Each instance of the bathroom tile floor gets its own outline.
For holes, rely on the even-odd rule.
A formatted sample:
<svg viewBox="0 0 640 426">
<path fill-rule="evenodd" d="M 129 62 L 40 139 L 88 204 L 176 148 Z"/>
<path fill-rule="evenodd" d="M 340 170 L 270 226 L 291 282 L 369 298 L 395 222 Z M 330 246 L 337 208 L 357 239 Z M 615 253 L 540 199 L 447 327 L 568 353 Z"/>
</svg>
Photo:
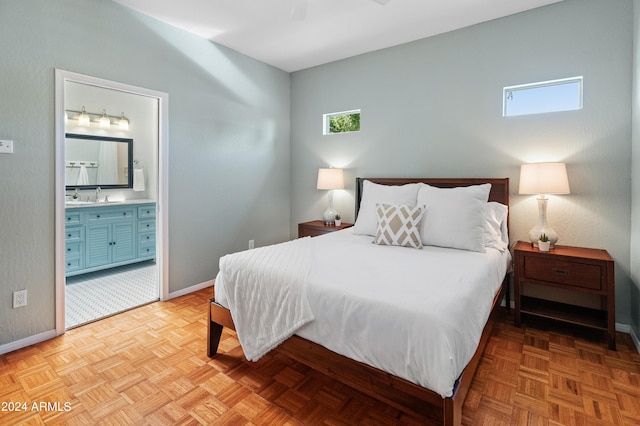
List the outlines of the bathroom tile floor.
<svg viewBox="0 0 640 426">
<path fill-rule="evenodd" d="M 66 278 L 65 311 L 65 323 L 67 329 L 72 328 L 152 302 L 159 299 L 159 285 L 157 265 L 154 261 L 148 261 Z"/>
</svg>

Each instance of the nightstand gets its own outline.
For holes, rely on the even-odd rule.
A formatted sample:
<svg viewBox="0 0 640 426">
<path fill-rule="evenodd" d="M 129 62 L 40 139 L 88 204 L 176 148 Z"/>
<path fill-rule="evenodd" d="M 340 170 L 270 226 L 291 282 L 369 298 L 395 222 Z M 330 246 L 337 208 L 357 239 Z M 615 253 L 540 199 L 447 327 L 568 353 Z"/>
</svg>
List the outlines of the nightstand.
<svg viewBox="0 0 640 426">
<path fill-rule="evenodd" d="M 331 225 L 325 225 L 324 221 L 320 220 L 315 220 L 317 221 L 312 221 L 298 224 L 298 238 L 309 236 L 313 237 L 336 231 L 347 228 L 354 225 L 350 223 L 343 223 L 339 226 Z"/>
<path fill-rule="evenodd" d="M 606 250 L 564 246 L 557 246 L 548 252 L 541 252 L 529 242 L 519 241 L 514 248 L 515 294 L 515 325 L 520 327 L 522 314 L 540 318 L 545 318 L 606 332 L 609 348 L 615 351 L 615 301 L 614 262 Z M 600 300 L 600 309 L 589 308 L 522 295 L 524 288 L 531 284 L 557 288 L 578 293 L 597 295 Z"/>
</svg>

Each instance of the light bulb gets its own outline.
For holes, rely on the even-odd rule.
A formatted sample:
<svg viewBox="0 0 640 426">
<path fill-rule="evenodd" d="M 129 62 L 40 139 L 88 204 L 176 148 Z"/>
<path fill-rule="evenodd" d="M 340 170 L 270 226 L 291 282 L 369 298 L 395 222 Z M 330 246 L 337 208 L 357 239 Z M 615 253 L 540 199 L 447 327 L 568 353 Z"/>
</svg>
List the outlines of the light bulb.
<svg viewBox="0 0 640 426">
<path fill-rule="evenodd" d="M 99 120 L 99 127 L 104 128 L 110 128 L 111 124 L 109 117 L 106 114 L 106 110 L 103 109 L 102 115 L 100 119 Z"/>
<path fill-rule="evenodd" d="M 123 130 L 128 130 L 129 128 L 129 122 L 127 118 L 126 119 L 123 112 L 119 121 L 119 128 Z"/>
<path fill-rule="evenodd" d="M 81 114 L 78 117 L 78 125 L 86 127 L 90 127 L 90 117 L 86 112 L 85 108 L 83 105 Z"/>
</svg>

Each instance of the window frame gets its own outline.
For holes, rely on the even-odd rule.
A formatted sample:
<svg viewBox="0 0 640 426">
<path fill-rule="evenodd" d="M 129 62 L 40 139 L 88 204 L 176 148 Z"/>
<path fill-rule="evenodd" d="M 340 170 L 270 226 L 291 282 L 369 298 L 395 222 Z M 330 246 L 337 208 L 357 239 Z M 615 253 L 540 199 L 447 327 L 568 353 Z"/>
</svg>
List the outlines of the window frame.
<svg viewBox="0 0 640 426">
<path fill-rule="evenodd" d="M 349 133 L 355 133 L 360 132 L 360 129 L 358 130 L 343 132 L 330 132 L 330 119 L 337 116 L 344 116 L 348 115 L 359 114 L 361 119 L 361 109 L 353 109 L 351 110 L 342 111 L 338 112 L 328 113 L 323 114 L 323 135 L 335 135 Z"/>
<path fill-rule="evenodd" d="M 583 94 L 584 86 L 584 80 L 583 76 L 577 76 L 565 78 L 517 85 L 507 86 L 503 88 L 503 97 L 502 95 L 503 104 L 502 113 L 503 117 L 515 117 L 519 116 L 568 111 L 574 111 L 583 109 L 583 102 L 584 98 Z M 578 104 L 576 108 L 545 110 L 533 112 L 528 112 L 516 114 L 509 114 L 507 108 L 508 96 L 513 94 L 513 92 L 560 85 L 572 84 L 579 83 Z"/>
</svg>

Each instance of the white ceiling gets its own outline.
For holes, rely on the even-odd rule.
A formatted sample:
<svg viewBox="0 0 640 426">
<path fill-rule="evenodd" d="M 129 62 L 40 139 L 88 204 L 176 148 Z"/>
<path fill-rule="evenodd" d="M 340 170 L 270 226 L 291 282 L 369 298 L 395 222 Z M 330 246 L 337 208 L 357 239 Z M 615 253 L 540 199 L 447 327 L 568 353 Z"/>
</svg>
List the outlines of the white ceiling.
<svg viewBox="0 0 640 426">
<path fill-rule="evenodd" d="M 291 72 L 442 33 L 561 1 L 557 0 L 390 0 L 385 6 L 383 0 L 137 0 L 114 0 L 121 4 L 208 39 L 286 71 Z M 300 3 L 306 4 L 305 19 L 292 19 L 292 6 Z"/>
</svg>

